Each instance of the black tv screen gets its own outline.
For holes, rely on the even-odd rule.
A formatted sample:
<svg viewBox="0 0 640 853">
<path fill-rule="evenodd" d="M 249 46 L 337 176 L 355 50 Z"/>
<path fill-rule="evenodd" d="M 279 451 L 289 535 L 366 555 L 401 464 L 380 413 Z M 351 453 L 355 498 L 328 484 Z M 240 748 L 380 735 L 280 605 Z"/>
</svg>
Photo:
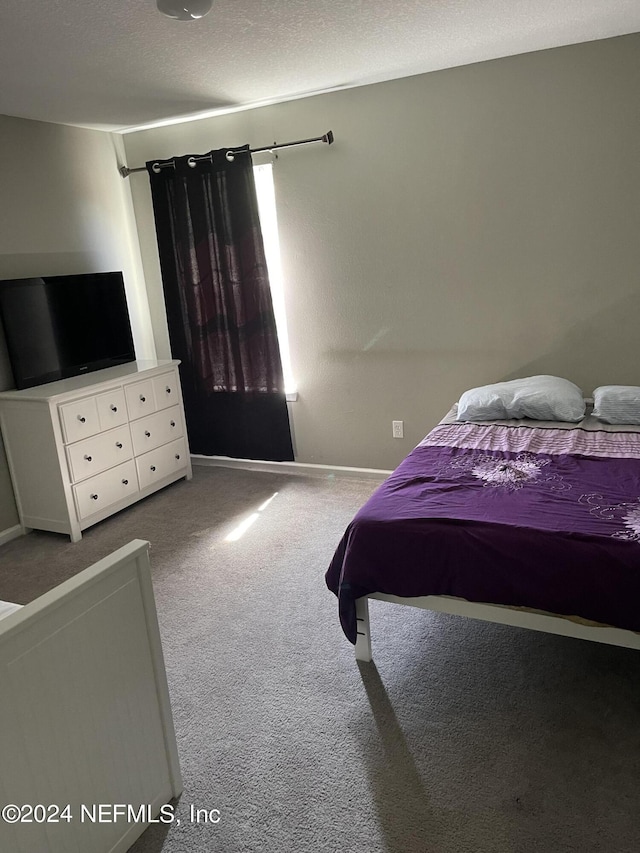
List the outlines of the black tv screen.
<svg viewBox="0 0 640 853">
<path fill-rule="evenodd" d="M 5 280 L 0 282 L 0 313 L 16 387 L 22 389 L 136 360 L 122 272 L 105 272 L 88 274 Z"/>
</svg>

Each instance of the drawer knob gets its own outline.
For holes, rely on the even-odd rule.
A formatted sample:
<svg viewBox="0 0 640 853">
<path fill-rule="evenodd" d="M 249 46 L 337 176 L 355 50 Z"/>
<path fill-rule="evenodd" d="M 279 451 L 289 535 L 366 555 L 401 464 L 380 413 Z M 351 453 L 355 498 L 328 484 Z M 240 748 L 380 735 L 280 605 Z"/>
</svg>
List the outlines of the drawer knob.
<svg viewBox="0 0 640 853">
<path fill-rule="evenodd" d="M 145 435 L 146 437 L 150 437 L 151 435 L 152 434 L 148 431 L 145 431 Z"/>
<path fill-rule="evenodd" d="M 112 404 L 110 407 L 111 411 L 116 412 L 118 411 L 117 406 L 116 406 Z"/>
<path fill-rule="evenodd" d="M 146 403 L 146 397 L 144 395 L 140 395 L 140 401 L 144 403 L 145 401 Z"/>
<path fill-rule="evenodd" d="M 121 484 L 128 485 L 129 482 L 128 479 L 123 479 Z"/>
<path fill-rule="evenodd" d="M 123 446 L 121 442 L 116 442 L 116 446 L 118 449 L 122 449 Z"/>
<path fill-rule="evenodd" d="M 172 420 L 170 423 L 171 428 L 176 426 L 175 421 Z"/>
<path fill-rule="evenodd" d="M 96 493 L 92 494 L 91 493 L 90 498 L 93 500 L 97 500 L 98 498 L 98 494 L 94 494 Z"/>
<path fill-rule="evenodd" d="M 84 416 L 78 415 L 78 419 L 81 423 L 85 423 L 86 422 L 86 418 Z"/>
<path fill-rule="evenodd" d="M 166 390 L 167 395 L 171 393 L 171 389 L 168 385 L 165 390 Z"/>
<path fill-rule="evenodd" d="M 150 470 L 153 472 L 155 472 L 156 468 L 156 466 L 152 466 L 154 465 L 150 466 Z"/>
<path fill-rule="evenodd" d="M 178 460 L 180 459 L 180 454 L 175 454 L 175 459 Z"/>
<path fill-rule="evenodd" d="M 91 462 L 92 460 L 92 456 L 88 455 L 85 455 L 84 458 L 86 461 Z"/>
</svg>

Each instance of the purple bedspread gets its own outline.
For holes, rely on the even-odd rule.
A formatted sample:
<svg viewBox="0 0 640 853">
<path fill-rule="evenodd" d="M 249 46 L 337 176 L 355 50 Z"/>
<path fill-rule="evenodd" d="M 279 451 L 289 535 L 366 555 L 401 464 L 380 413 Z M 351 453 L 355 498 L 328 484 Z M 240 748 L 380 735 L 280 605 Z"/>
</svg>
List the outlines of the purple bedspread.
<svg viewBox="0 0 640 853">
<path fill-rule="evenodd" d="M 340 620 L 347 638 L 356 643 L 355 598 L 375 591 L 399 596 L 448 595 L 473 601 L 527 607 L 640 631 L 640 433 L 629 431 L 536 428 L 515 421 L 516 425 L 441 423 L 417 446 L 360 510 L 343 535 L 326 575 L 327 586 L 338 596 Z"/>
</svg>

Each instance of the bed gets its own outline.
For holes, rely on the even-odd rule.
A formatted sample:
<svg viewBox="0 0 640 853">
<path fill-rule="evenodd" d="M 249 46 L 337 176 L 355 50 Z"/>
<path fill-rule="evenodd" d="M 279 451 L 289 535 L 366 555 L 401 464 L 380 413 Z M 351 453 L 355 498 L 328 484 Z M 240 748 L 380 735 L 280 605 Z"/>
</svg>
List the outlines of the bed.
<svg viewBox="0 0 640 853">
<path fill-rule="evenodd" d="M 149 567 L 148 542 L 135 540 L 24 607 L 3 602 L 0 606 L 0 805 L 4 819 L 0 819 L 0 850 L 15 853 L 117 853 L 128 850 L 149 823 L 183 789 Z M 135 815 L 124 815 L 113 810 L 115 804 L 132 805 Z M 102 815 L 95 808 L 104 805 Z"/>
<path fill-rule="evenodd" d="M 337 595 L 340 623 L 359 660 L 372 660 L 368 599 L 381 600 L 639 649 L 640 645 L 640 426 L 612 426 L 588 413 L 579 423 L 531 421 L 526 419 L 482 422 L 457 422 L 455 405 L 441 423 L 433 429 L 378 489 L 352 520 L 337 548 L 326 575 L 327 586 Z"/>
</svg>

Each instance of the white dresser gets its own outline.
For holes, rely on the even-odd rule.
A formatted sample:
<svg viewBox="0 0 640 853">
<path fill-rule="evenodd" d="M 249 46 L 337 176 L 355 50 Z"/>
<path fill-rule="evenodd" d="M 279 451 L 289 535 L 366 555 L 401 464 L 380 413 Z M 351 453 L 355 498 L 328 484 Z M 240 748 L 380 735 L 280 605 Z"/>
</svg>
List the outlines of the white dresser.
<svg viewBox="0 0 640 853">
<path fill-rule="evenodd" d="M 75 543 L 81 538 L 81 531 L 178 479 L 192 476 L 177 360 L 131 363 L 23 390 L 0 392 L 0 424 L 22 526 L 68 534 Z"/>
</svg>

